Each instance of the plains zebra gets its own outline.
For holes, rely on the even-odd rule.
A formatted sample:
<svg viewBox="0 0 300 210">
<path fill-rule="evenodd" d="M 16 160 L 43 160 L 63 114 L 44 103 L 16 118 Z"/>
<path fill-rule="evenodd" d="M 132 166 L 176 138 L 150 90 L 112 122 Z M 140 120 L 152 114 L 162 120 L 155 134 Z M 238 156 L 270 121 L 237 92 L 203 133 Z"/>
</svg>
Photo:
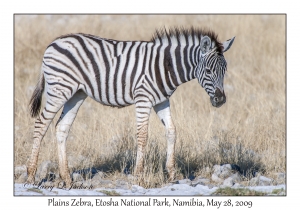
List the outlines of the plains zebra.
<svg viewBox="0 0 300 210">
<path fill-rule="evenodd" d="M 63 107 L 61 115 L 56 125 L 56 135 L 58 143 L 59 169 L 61 178 L 70 186 L 71 182 L 66 153 L 66 141 L 71 126 L 81 105 L 88 96 L 102 104 L 117 107 L 124 107 L 132 104 L 136 105 L 137 135 L 137 153 L 135 169 L 135 175 L 143 172 L 144 153 L 148 132 L 148 121 L 152 106 L 166 129 L 167 147 L 167 160 L 166 167 L 169 174 L 169 179 L 173 180 L 175 176 L 175 160 L 174 156 L 175 144 L 175 127 L 171 119 L 169 98 L 179 85 L 196 78 L 208 94 L 213 106 L 218 107 L 225 103 L 226 99 L 223 86 L 223 81 L 226 68 L 226 62 L 223 53 L 229 49 L 233 42 L 234 38 L 228 40 L 223 43 L 219 42 L 215 33 L 207 30 L 193 29 L 175 29 L 156 31 L 151 41 L 118 41 L 81 33 L 65 35 L 54 40 L 47 48 L 44 54 L 39 81 L 30 101 L 32 117 L 37 117 L 33 136 L 34 140 L 32 152 L 28 167 L 28 182 L 33 182 L 37 165 L 38 156 L 41 142 L 51 122 L 58 111 Z M 46 97 L 45 107 L 40 114 L 41 100 L 44 89 Z"/>
</svg>

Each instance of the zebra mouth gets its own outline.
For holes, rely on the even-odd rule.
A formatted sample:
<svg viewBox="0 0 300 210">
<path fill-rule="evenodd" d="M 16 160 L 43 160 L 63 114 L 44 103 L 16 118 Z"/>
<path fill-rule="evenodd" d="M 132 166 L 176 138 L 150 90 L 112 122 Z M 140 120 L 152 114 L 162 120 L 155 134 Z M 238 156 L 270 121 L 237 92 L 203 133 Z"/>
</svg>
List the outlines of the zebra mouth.
<svg viewBox="0 0 300 210">
<path fill-rule="evenodd" d="M 226 99 L 225 94 L 224 96 L 218 97 L 210 97 L 210 99 L 212 106 L 219 108 L 220 107 L 226 102 Z"/>
</svg>

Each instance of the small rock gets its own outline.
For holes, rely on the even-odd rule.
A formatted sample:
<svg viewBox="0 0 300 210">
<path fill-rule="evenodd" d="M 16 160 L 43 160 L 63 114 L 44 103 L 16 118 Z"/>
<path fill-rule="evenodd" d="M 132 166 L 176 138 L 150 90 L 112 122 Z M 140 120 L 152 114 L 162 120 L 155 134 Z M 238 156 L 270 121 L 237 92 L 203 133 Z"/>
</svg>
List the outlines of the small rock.
<svg viewBox="0 0 300 210">
<path fill-rule="evenodd" d="M 198 180 L 202 183 L 204 183 L 204 185 L 209 183 L 211 181 L 209 179 L 203 178 Z"/>
<path fill-rule="evenodd" d="M 73 173 L 72 176 L 72 180 L 75 182 L 80 182 L 84 181 L 84 180 L 81 174 L 77 173 Z"/>
<path fill-rule="evenodd" d="M 136 185 L 132 185 L 131 191 L 134 193 L 138 191 L 141 193 L 145 193 L 146 191 L 143 187 Z"/>
<path fill-rule="evenodd" d="M 27 172 L 25 172 L 21 174 L 16 181 L 16 183 L 25 183 L 26 182 L 28 177 Z"/>
<path fill-rule="evenodd" d="M 92 180 L 102 180 L 100 179 L 104 178 L 104 176 L 105 176 L 103 172 L 100 171 L 98 172 L 93 176 Z"/>
<path fill-rule="evenodd" d="M 224 170 L 232 170 L 231 164 L 223 164 L 222 166 L 221 164 L 221 169 Z"/>
<path fill-rule="evenodd" d="M 267 186 L 271 185 L 272 181 L 273 180 L 264 176 L 260 176 L 259 179 L 259 185 L 262 186 Z"/>
<path fill-rule="evenodd" d="M 129 189 L 129 184 L 125 181 L 121 180 L 117 180 L 116 183 L 116 187 L 118 188 L 125 189 L 125 190 Z"/>
<path fill-rule="evenodd" d="M 16 166 L 14 170 L 15 179 L 18 179 L 20 175 L 21 176 L 23 173 L 27 173 L 27 169 L 26 165 L 22 165 L 20 166 Z"/>
<path fill-rule="evenodd" d="M 224 164 L 226 165 L 222 165 L 221 168 L 221 173 L 219 175 L 220 178 L 225 179 L 232 175 L 232 169 L 230 164 Z"/>
<path fill-rule="evenodd" d="M 175 183 L 178 184 L 191 184 L 191 180 L 189 179 L 182 179 L 184 180 L 179 180 Z"/>
<path fill-rule="evenodd" d="M 191 185 L 194 186 L 199 185 L 197 184 L 203 185 L 204 185 L 204 186 L 210 182 L 210 180 L 209 179 L 201 178 L 197 178 L 193 181 L 192 181 Z"/>
<path fill-rule="evenodd" d="M 238 174 L 240 173 L 236 173 L 230 176 L 233 180 L 234 183 L 237 183 L 242 181 L 242 179 L 240 175 Z"/>
<path fill-rule="evenodd" d="M 257 176 L 259 177 L 255 177 L 250 180 L 250 186 L 267 186 L 271 185 L 272 181 L 272 179 L 262 176 Z"/>
<path fill-rule="evenodd" d="M 223 180 L 231 176 L 232 175 L 234 170 L 238 170 L 240 168 L 236 165 L 232 165 L 234 166 L 234 169 L 233 169 L 231 164 L 225 164 L 221 165 L 214 165 L 213 168 L 213 175 L 214 173 L 216 177 L 215 177 L 214 178 L 215 180 L 219 180 L 216 178 L 217 177 L 223 179 Z M 222 181 L 220 180 L 218 181 L 216 182 L 218 182 Z"/>
<path fill-rule="evenodd" d="M 225 180 L 220 178 L 217 176 L 218 175 L 214 173 L 214 175 L 213 173 L 211 178 L 214 182 L 221 183 Z"/>
<path fill-rule="evenodd" d="M 91 185 L 95 188 L 103 186 L 102 185 L 101 186 L 102 180 L 98 179 L 93 179 L 95 180 L 92 179 L 91 181 Z"/>
<path fill-rule="evenodd" d="M 259 181 L 258 177 L 255 177 L 251 179 L 249 185 L 252 186 L 258 186 L 259 182 Z"/>
<path fill-rule="evenodd" d="M 217 175 L 218 177 L 220 175 L 221 171 L 221 166 L 219 165 L 214 165 L 213 168 L 213 173 Z"/>
<path fill-rule="evenodd" d="M 224 180 L 223 185 L 224 185 L 228 187 L 232 187 L 234 183 L 233 180 L 233 178 L 232 177 L 228 177 L 228 178 Z"/>
</svg>

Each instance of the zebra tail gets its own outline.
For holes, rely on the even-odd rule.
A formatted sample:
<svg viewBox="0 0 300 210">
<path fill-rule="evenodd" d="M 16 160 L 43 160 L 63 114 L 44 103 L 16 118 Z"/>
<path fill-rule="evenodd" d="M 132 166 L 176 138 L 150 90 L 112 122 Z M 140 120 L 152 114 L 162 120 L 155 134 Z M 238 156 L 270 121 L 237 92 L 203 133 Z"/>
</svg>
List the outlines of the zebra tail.
<svg viewBox="0 0 300 210">
<path fill-rule="evenodd" d="M 45 79 L 43 73 L 42 73 L 34 91 L 29 103 L 30 107 L 30 113 L 32 118 L 37 117 L 40 111 L 42 99 L 42 95 L 44 90 L 45 83 Z"/>
</svg>

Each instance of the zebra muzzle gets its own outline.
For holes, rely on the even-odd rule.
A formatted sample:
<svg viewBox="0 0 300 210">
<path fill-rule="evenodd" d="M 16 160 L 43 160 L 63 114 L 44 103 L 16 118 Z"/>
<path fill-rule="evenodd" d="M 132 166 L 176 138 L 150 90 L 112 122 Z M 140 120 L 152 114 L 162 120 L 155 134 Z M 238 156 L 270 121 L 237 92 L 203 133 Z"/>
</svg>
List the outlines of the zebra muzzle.
<svg viewBox="0 0 300 210">
<path fill-rule="evenodd" d="M 217 88 L 213 97 L 210 97 L 211 104 L 215 107 L 221 107 L 226 101 L 226 97 L 224 92 L 221 92 L 219 88 Z"/>
</svg>

